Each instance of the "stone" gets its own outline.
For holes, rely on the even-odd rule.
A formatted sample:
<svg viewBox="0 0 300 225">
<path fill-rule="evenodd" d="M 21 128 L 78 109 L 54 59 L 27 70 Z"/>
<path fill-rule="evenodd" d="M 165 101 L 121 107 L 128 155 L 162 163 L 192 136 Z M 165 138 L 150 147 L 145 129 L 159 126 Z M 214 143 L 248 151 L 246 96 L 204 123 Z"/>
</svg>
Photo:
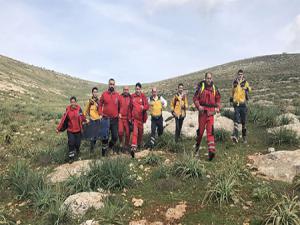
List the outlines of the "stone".
<svg viewBox="0 0 300 225">
<path fill-rule="evenodd" d="M 135 207 L 141 207 L 142 206 L 144 201 L 143 200 L 143 199 L 132 198 L 132 202 Z"/>
<path fill-rule="evenodd" d="M 100 225 L 98 221 L 92 220 L 88 220 L 84 222 L 79 225 Z"/>
<path fill-rule="evenodd" d="M 108 195 L 103 193 L 93 192 L 82 192 L 70 196 L 65 200 L 62 206 L 63 208 L 67 208 L 70 213 L 71 213 L 72 217 L 79 217 L 84 215 L 89 209 L 93 208 L 97 210 L 98 209 L 102 208 L 104 205 L 103 201 Z"/>
<path fill-rule="evenodd" d="M 273 147 L 269 147 L 268 149 L 268 153 L 270 153 L 275 152 L 275 148 Z"/>
<path fill-rule="evenodd" d="M 165 215 L 166 219 L 170 221 L 175 220 L 177 220 L 183 217 L 186 211 L 186 206 L 187 208 L 186 202 L 183 202 L 179 203 L 179 204 L 174 207 L 176 208 L 169 208 L 166 213 Z"/>
</svg>

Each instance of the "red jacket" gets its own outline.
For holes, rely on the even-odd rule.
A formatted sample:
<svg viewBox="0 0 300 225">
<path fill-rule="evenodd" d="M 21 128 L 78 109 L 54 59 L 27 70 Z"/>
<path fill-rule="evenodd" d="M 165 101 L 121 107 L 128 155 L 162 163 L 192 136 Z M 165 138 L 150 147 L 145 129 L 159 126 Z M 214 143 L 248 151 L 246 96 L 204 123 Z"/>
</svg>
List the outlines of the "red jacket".
<svg viewBox="0 0 300 225">
<path fill-rule="evenodd" d="M 82 122 L 85 121 L 85 117 L 83 116 L 81 108 L 77 104 L 77 106 L 74 110 L 71 106 L 67 106 L 66 111 L 62 117 L 60 122 L 56 129 L 59 131 L 64 131 L 64 124 L 67 123 L 67 130 L 72 133 L 74 133 L 81 132 L 82 128 Z"/>
<path fill-rule="evenodd" d="M 220 110 L 220 106 L 221 96 L 216 86 L 213 85 L 215 84 L 209 85 L 211 86 L 206 85 L 205 81 L 203 81 L 199 83 L 198 88 L 193 98 L 194 103 L 198 110 L 201 105 L 204 109 L 204 111 L 215 111 L 215 108 L 219 108 Z"/>
<path fill-rule="evenodd" d="M 132 118 L 133 120 L 137 120 L 145 123 L 147 119 L 147 115 L 146 111 L 150 108 L 149 107 L 148 101 L 146 97 L 142 92 L 140 95 L 138 95 L 134 93 L 134 94 L 131 95 L 132 104 L 131 107 L 131 112 Z"/>
<path fill-rule="evenodd" d="M 119 111 L 119 93 L 115 92 L 106 91 L 104 92 L 103 92 L 100 98 L 99 103 L 98 111 L 101 116 L 110 118 L 114 118 L 118 117 Z"/>
<path fill-rule="evenodd" d="M 126 95 L 122 94 L 119 97 L 119 114 L 121 114 L 121 119 L 126 119 L 130 120 L 131 118 L 131 111 L 130 113 L 131 105 L 131 96 L 130 94 Z"/>
</svg>

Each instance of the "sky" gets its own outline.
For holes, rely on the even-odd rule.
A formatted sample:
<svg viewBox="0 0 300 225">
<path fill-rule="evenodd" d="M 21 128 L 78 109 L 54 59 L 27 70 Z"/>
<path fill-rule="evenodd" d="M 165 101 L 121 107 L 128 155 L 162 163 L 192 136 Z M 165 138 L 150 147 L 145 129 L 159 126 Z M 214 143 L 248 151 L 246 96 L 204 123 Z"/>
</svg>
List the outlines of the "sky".
<svg viewBox="0 0 300 225">
<path fill-rule="evenodd" d="M 142 0 L 18 0 L 0 0 L 0 54 L 32 64 L 84 79 L 104 83 L 111 77 L 115 78 L 117 84 L 133 84 L 137 82 L 152 82 L 185 74 L 232 61 L 262 55 L 283 53 L 300 53 L 300 0 Z"/>
</svg>

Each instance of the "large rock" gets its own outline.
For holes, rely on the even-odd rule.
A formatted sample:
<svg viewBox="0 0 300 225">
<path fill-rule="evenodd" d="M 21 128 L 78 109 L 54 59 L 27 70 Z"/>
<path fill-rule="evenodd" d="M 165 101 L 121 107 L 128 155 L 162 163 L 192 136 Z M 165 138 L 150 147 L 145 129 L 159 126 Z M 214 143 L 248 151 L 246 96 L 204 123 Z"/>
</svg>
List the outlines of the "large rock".
<svg viewBox="0 0 300 225">
<path fill-rule="evenodd" d="M 65 200 L 62 207 L 67 208 L 70 213 L 71 213 L 72 217 L 76 217 L 83 216 L 90 208 L 99 209 L 103 207 L 104 205 L 103 201 L 106 196 L 108 196 L 108 194 L 97 192 L 82 192 L 70 196 Z"/>
<path fill-rule="evenodd" d="M 47 176 L 48 180 L 52 183 L 56 183 L 65 181 L 66 180 L 71 176 L 78 176 L 83 172 L 89 170 L 91 161 L 93 160 L 79 160 L 81 161 L 76 161 L 71 164 L 67 163 L 68 164 L 63 164 L 55 168 L 54 171 Z"/>
<path fill-rule="evenodd" d="M 198 127 L 198 112 L 191 111 L 187 111 L 187 114 L 183 124 L 182 130 L 182 134 L 187 137 L 193 137 L 196 135 L 196 131 Z M 215 116 L 215 129 L 224 129 L 229 132 L 232 132 L 234 124 L 232 120 L 219 114 L 218 114 L 216 115 Z M 171 113 L 163 110 L 163 114 L 165 130 L 171 133 L 175 133 L 175 120 L 174 118 L 166 122 L 164 121 L 167 119 L 172 117 Z M 150 133 L 151 131 L 151 117 L 150 115 L 144 127 L 145 133 Z"/>
<path fill-rule="evenodd" d="M 275 180 L 285 181 L 286 182 L 291 183 L 293 179 L 296 175 L 300 173 L 300 149 L 293 151 L 279 151 L 264 155 L 253 155 L 248 157 L 251 162 L 251 167 L 256 170 L 255 174 L 262 176 L 268 179 Z"/>
</svg>

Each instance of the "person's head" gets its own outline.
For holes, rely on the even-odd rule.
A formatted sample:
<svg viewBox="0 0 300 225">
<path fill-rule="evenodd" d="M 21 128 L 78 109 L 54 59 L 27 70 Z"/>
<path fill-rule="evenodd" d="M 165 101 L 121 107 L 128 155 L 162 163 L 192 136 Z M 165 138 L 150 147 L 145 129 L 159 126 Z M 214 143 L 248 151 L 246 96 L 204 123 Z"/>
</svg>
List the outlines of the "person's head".
<svg viewBox="0 0 300 225">
<path fill-rule="evenodd" d="M 178 86 L 178 93 L 180 94 L 184 93 L 183 92 L 184 85 L 181 83 L 179 83 Z"/>
<path fill-rule="evenodd" d="M 206 72 L 205 75 L 205 81 L 207 85 L 211 85 L 213 81 L 212 77 L 212 73 L 210 72 Z"/>
<path fill-rule="evenodd" d="M 115 80 L 112 78 L 110 78 L 108 83 L 109 91 L 113 92 L 115 89 Z"/>
<path fill-rule="evenodd" d="M 92 89 L 92 93 L 93 97 L 97 97 L 98 95 L 98 88 L 97 87 L 93 87 Z"/>
<path fill-rule="evenodd" d="M 135 93 L 138 95 L 142 94 L 141 93 L 142 86 L 141 83 L 137 82 L 139 83 L 136 83 L 135 88 Z"/>
<path fill-rule="evenodd" d="M 152 96 L 155 97 L 157 96 L 157 89 L 158 88 L 154 87 L 152 89 Z"/>
<path fill-rule="evenodd" d="M 123 89 L 123 93 L 126 95 L 130 94 L 129 93 L 129 87 L 128 86 L 124 86 Z"/>
<path fill-rule="evenodd" d="M 238 70 L 237 76 L 238 74 L 238 79 L 242 79 L 244 76 L 244 72 L 242 69 Z"/>
<path fill-rule="evenodd" d="M 70 104 L 72 108 L 76 108 L 77 106 L 77 100 L 75 96 L 72 96 L 70 99 Z"/>
</svg>

